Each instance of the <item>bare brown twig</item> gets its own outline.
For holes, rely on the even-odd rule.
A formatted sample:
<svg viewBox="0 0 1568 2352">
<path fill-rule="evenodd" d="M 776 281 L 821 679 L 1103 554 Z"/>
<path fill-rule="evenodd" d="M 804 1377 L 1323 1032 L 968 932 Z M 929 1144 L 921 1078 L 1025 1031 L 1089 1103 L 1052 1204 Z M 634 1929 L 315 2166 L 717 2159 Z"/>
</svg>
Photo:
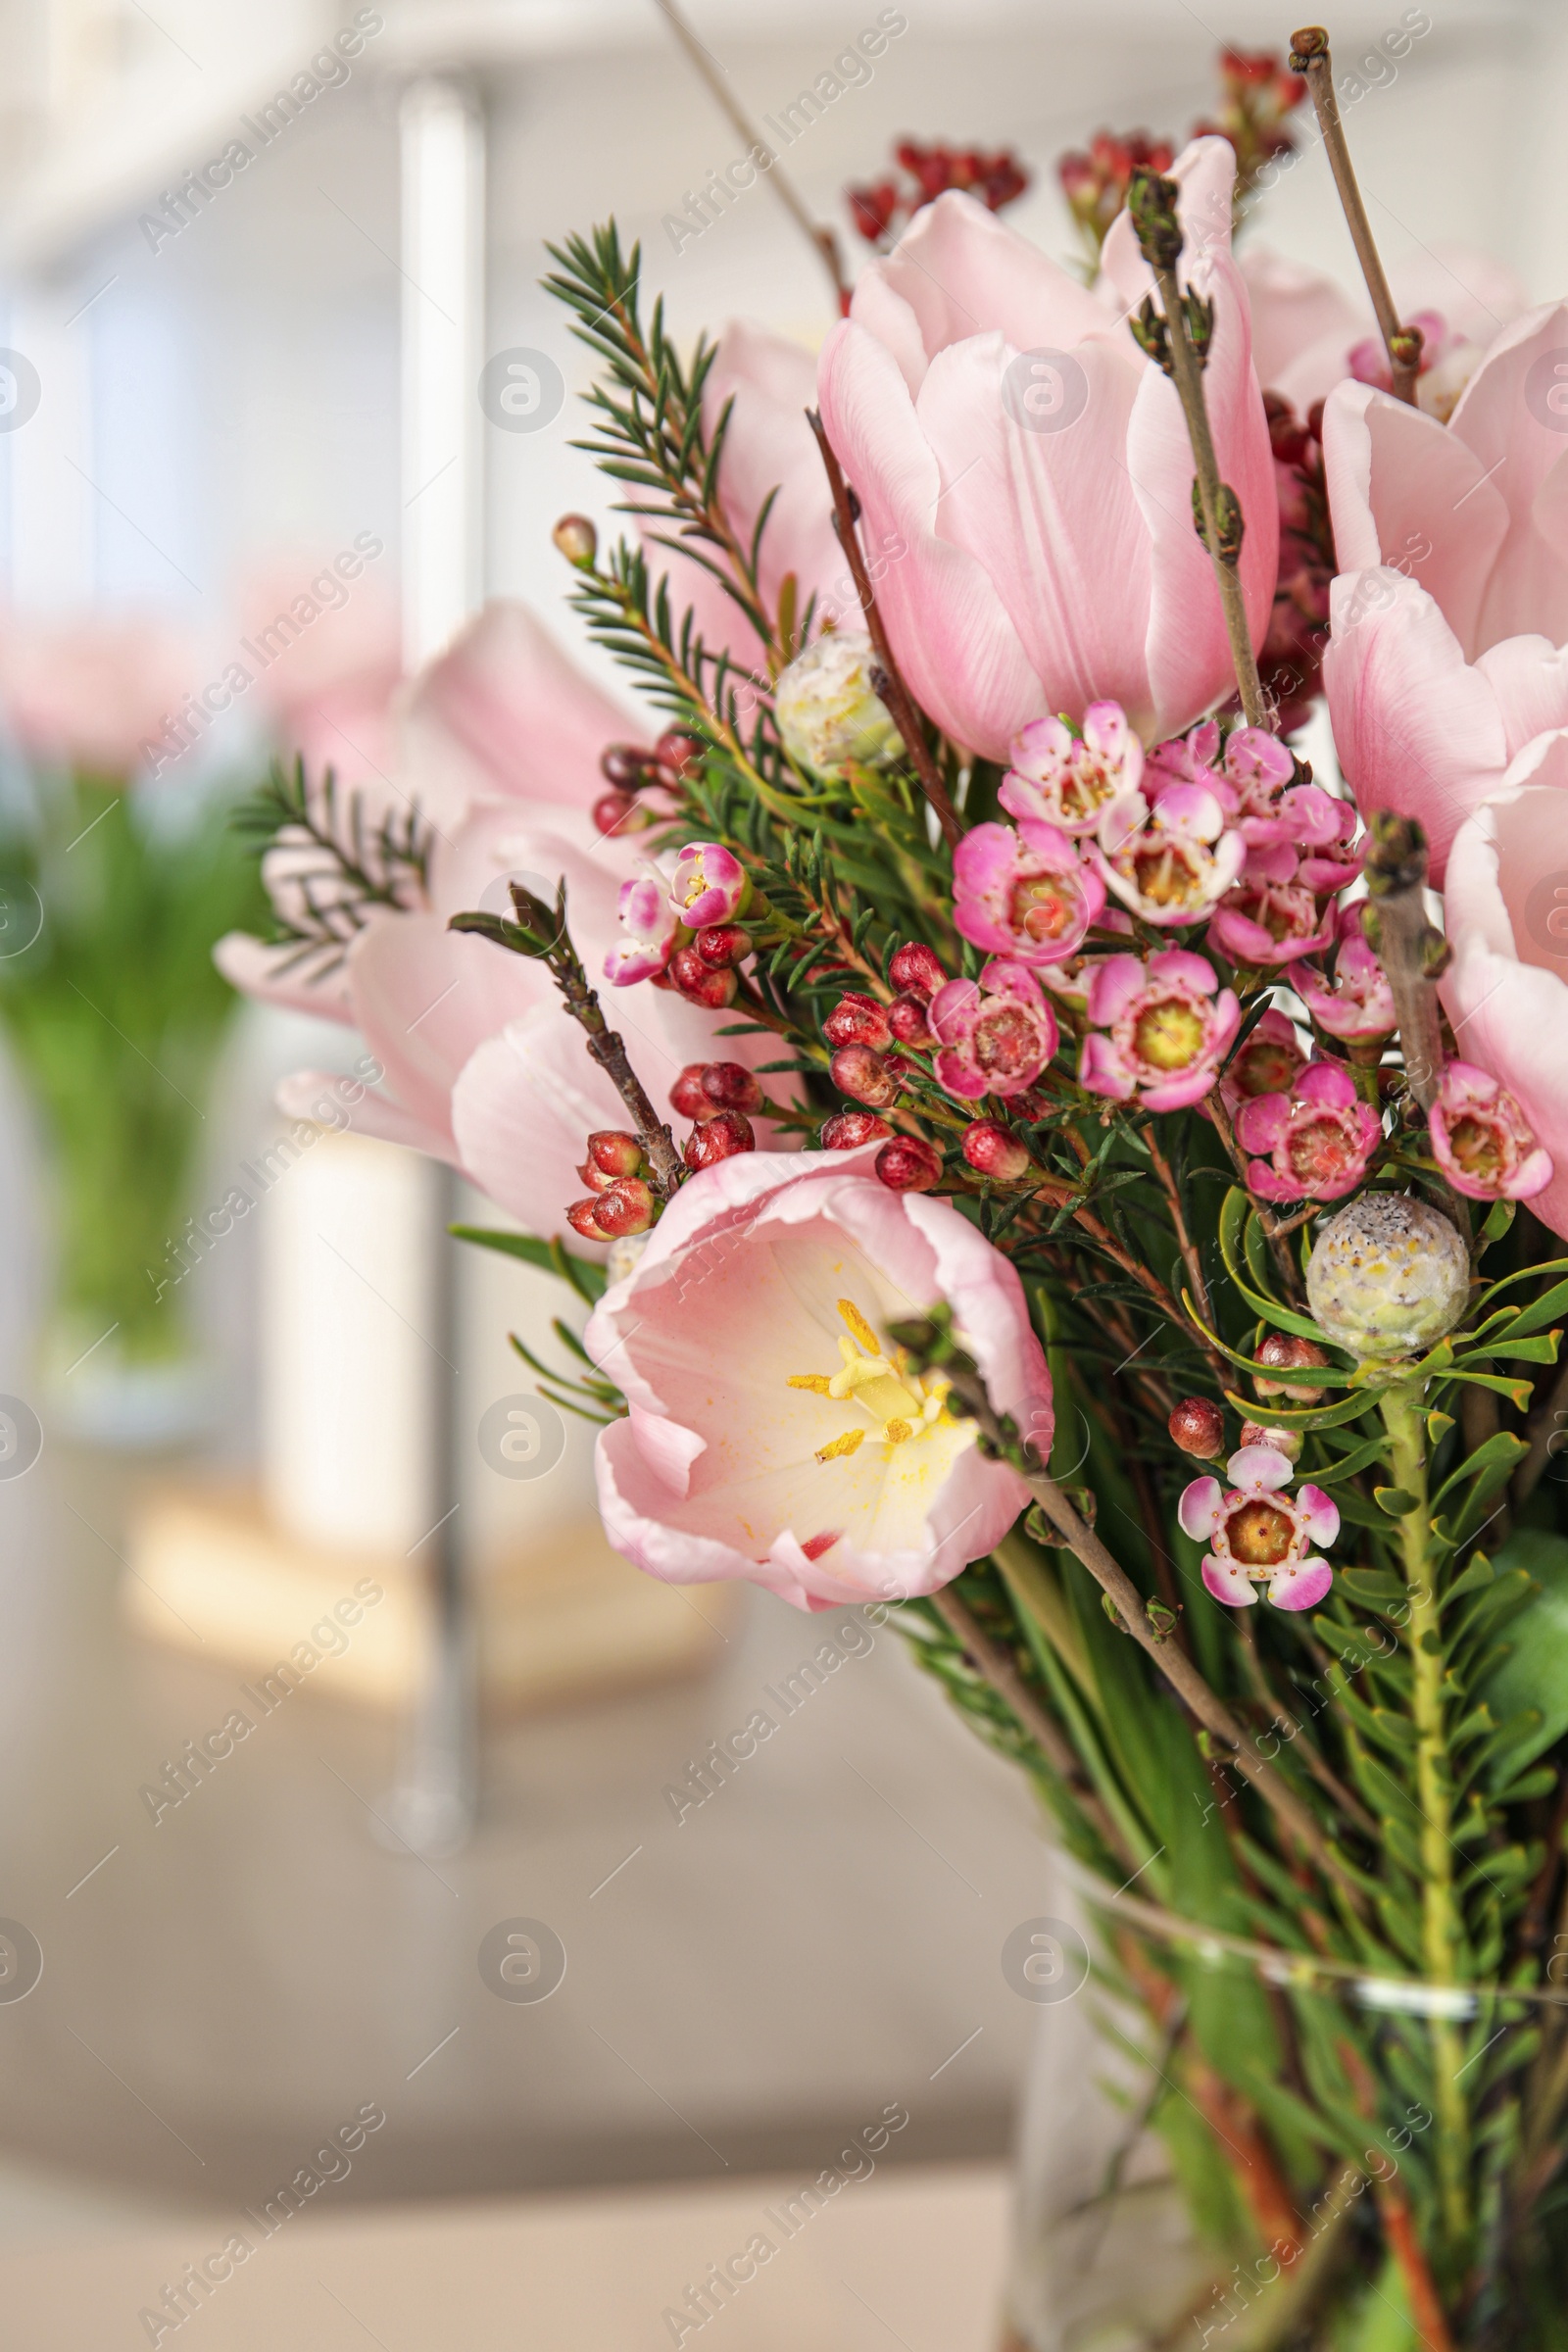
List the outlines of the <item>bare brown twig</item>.
<svg viewBox="0 0 1568 2352">
<path fill-rule="evenodd" d="M 1401 324 L 1382 266 L 1353 169 L 1334 88 L 1329 35 L 1322 26 L 1305 26 L 1292 33 L 1290 69 L 1305 77 L 1347 222 L 1389 359 L 1395 397 L 1414 406 L 1423 340 L 1420 328 Z"/>
</svg>

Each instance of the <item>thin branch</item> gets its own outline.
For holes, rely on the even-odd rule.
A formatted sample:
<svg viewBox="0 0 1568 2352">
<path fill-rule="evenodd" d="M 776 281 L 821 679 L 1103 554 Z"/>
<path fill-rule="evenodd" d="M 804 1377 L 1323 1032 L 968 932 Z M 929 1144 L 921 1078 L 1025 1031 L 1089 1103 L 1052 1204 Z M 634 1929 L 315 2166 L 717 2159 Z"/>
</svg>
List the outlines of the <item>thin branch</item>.
<svg viewBox="0 0 1568 2352">
<path fill-rule="evenodd" d="M 875 599 L 856 530 L 858 510 L 817 413 L 808 410 L 808 420 L 818 442 L 833 498 L 835 532 L 845 552 L 883 677 L 881 690 L 915 769 L 922 790 L 934 810 L 950 848 L 956 848 L 961 837 L 961 828 L 944 781 L 925 740 L 923 721 L 897 665 Z"/>
<path fill-rule="evenodd" d="M 1426 836 L 1417 822 L 1383 809 L 1372 814 L 1365 875 L 1376 918 L 1376 946 L 1393 993 L 1408 1087 L 1423 1112 L 1429 1111 L 1439 1093 L 1444 1058 L 1437 990 L 1432 965 L 1444 943 L 1428 921 L 1424 897 L 1428 863 Z"/>
<path fill-rule="evenodd" d="M 775 153 L 746 114 L 728 86 L 722 70 L 696 34 L 673 0 L 655 0 L 696 72 L 750 151 L 759 147 L 772 159 L 765 169 L 779 198 L 828 272 L 841 315 L 848 311 L 851 289 L 845 277 L 837 237 L 832 229 L 815 222 L 783 169 Z"/>
<path fill-rule="evenodd" d="M 1291 34 L 1290 69 L 1306 79 L 1340 199 L 1390 363 L 1394 395 L 1407 405 L 1415 405 L 1423 339 L 1420 328 L 1401 324 L 1379 256 L 1349 154 L 1334 87 L 1329 36 L 1322 26 L 1306 26 Z"/>
</svg>

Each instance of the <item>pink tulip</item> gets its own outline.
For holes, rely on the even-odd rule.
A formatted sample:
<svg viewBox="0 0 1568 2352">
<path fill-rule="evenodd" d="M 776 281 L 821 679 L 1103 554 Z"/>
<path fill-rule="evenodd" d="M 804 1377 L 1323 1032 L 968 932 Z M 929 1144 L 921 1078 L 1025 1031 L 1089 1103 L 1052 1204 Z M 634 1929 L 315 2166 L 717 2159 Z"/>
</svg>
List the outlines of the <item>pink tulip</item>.
<svg viewBox="0 0 1568 2352">
<path fill-rule="evenodd" d="M 934 1068 L 940 1086 L 960 1101 L 1024 1093 L 1033 1085 L 1056 1050 L 1059 1028 L 1034 974 L 1024 963 L 992 957 L 982 969 L 978 982 L 963 977 L 947 982 L 936 994 L 929 1008 L 929 1024 L 940 1045 Z"/>
<path fill-rule="evenodd" d="M 987 822 L 973 827 L 958 844 L 954 857 L 955 927 L 976 946 L 1027 964 L 1055 963 L 1074 953 L 1104 906 L 1105 890 L 1098 871 L 1078 859 L 1072 841 L 1053 824 L 1025 821 L 1018 828 Z"/>
<path fill-rule="evenodd" d="M 150 753 L 162 753 L 167 765 L 170 748 L 157 739 L 187 697 L 200 694 L 214 674 L 210 660 L 193 636 L 168 623 L 143 616 L 91 614 L 56 622 L 11 615 L 0 617 L 0 713 L 25 752 L 36 761 L 113 778 L 128 778 L 147 763 Z"/>
<path fill-rule="evenodd" d="M 1317 1606 L 1332 1587 L 1332 1567 L 1311 1547 L 1332 1543 L 1340 1529 L 1340 1510 L 1329 1494 L 1313 1484 L 1304 1484 L 1293 1498 L 1283 1492 L 1293 1478 L 1293 1463 L 1277 1446 L 1246 1445 L 1228 1460 L 1229 1492 L 1212 1475 L 1191 1482 L 1180 1498 L 1177 1515 L 1184 1532 L 1196 1540 L 1208 1539 L 1211 1548 L 1201 1564 L 1202 1582 L 1213 1596 L 1230 1606 L 1256 1605 L 1255 1584 L 1264 1583 L 1269 1601 L 1288 1610 L 1303 1610 Z"/>
<path fill-rule="evenodd" d="M 1505 1088 L 1555 1169 L 1550 1183 L 1531 1200 L 1531 1208 L 1551 1230 L 1568 1240 L 1568 734 L 1558 732 L 1531 746 L 1510 765 L 1503 790 L 1472 815 L 1455 838 L 1446 885 L 1446 920 L 1454 957 L 1439 988 L 1461 1054 Z"/>
<path fill-rule="evenodd" d="M 1332 589 L 1332 635 L 1323 673 L 1341 762 L 1364 814 L 1386 807 L 1420 820 L 1428 833 L 1436 881 L 1464 816 L 1501 786 L 1508 763 L 1539 733 L 1568 724 L 1568 562 L 1561 521 L 1568 478 L 1557 355 L 1568 346 L 1568 303 L 1532 313 L 1496 337 L 1446 426 L 1367 386 L 1347 382 L 1334 393 L 1324 415 L 1324 449 L 1341 575 Z"/>
<path fill-rule="evenodd" d="M 1017 1473 L 979 1454 L 973 1420 L 955 1420 L 944 1407 L 945 1383 L 915 1374 L 885 1339 L 887 1324 L 946 1301 L 995 1401 L 1046 1454 L 1054 1429 L 1050 1378 L 1014 1268 L 950 1203 L 877 1182 L 875 1142 L 826 1162 L 760 1152 L 726 1158 L 689 1181 L 661 1219 L 633 1272 L 608 1292 L 587 1328 L 588 1351 L 631 1405 L 598 1440 L 599 1505 L 612 1544 L 648 1572 L 671 1583 L 751 1580 L 808 1609 L 932 1592 L 994 1547 L 1029 1499 Z"/>
<path fill-rule="evenodd" d="M 1243 1102 L 1236 1118 L 1236 1137 L 1244 1151 L 1262 1155 L 1250 1161 L 1247 1184 L 1255 1196 L 1268 1200 L 1336 1200 L 1356 1189 L 1383 1136 L 1379 1115 L 1359 1099 L 1353 1080 L 1340 1063 L 1313 1059 L 1295 1078 L 1290 1094 L 1264 1094 Z"/>
<path fill-rule="evenodd" d="M 759 552 L 759 589 L 768 616 L 776 617 L 786 575 L 796 579 L 798 612 L 815 596 L 820 618 L 831 612 L 841 626 L 858 626 L 861 610 L 832 524 L 832 505 L 819 447 L 806 417 L 815 403 L 815 362 L 808 349 L 749 321 L 732 321 L 723 331 L 703 395 L 705 428 L 711 437 L 728 403 L 732 405 L 719 470 L 719 498 L 737 537 L 748 549 L 764 505 L 776 491 Z M 694 558 L 649 543 L 650 563 L 666 569 L 677 618 L 690 607 L 709 652 L 728 651 L 734 666 L 766 676 L 762 645 L 740 606 L 705 564 L 722 562 L 710 543 L 693 541 Z M 647 526 L 662 542 L 674 542 L 679 532 L 661 523 Z"/>
<path fill-rule="evenodd" d="M 1191 450 L 1173 385 L 1136 347 L 1124 319 L 1151 285 L 1128 218 L 1118 219 L 1104 244 L 1104 289 L 1091 292 L 970 197 L 949 192 L 923 211 L 893 253 L 862 271 L 849 317 L 825 343 L 817 381 L 824 425 L 861 507 L 868 545 L 898 540 L 908 552 L 888 566 L 877 596 L 901 666 L 919 703 L 956 742 L 1001 761 L 1023 727 L 1048 711 L 1082 719 L 1093 705 L 1114 699 L 1144 736 L 1171 735 L 1233 690 L 1234 680 L 1212 568 L 1191 523 Z M 1269 438 L 1251 362 L 1246 297 L 1229 249 L 1233 150 L 1213 136 L 1195 141 L 1176 162 L 1191 284 L 1215 302 L 1215 332 L 1204 379 L 1221 467 L 1247 517 L 1241 569 L 1254 643 L 1267 628 L 1275 581 L 1278 525 Z"/>
<path fill-rule="evenodd" d="M 1254 362 L 1260 385 L 1286 398 L 1302 417 L 1339 383 L 1355 373 L 1351 358 L 1373 333 L 1373 318 L 1359 290 L 1353 298 L 1336 280 L 1249 240 L 1239 266 L 1250 302 Z M 1422 408 L 1450 406 L 1488 344 L 1528 307 L 1528 294 L 1510 270 L 1481 251 L 1456 244 L 1414 252 L 1391 271 L 1392 291 L 1402 319 L 1422 315 L 1439 322 L 1436 348 L 1422 355 L 1427 365 L 1417 389 Z M 1375 370 L 1379 359 L 1375 350 L 1366 361 Z"/>
<path fill-rule="evenodd" d="M 1138 1094 L 1145 1108 L 1157 1111 L 1188 1107 L 1208 1093 L 1241 1021 L 1240 1003 L 1232 990 L 1221 990 L 1213 967 L 1201 956 L 1183 950 L 1166 950 L 1152 955 L 1147 964 L 1134 956 L 1112 956 L 1096 963 L 1088 997 L 1088 1014 L 1096 1027 L 1084 1040 L 1079 1078 L 1087 1090 L 1124 1102 Z"/>
</svg>

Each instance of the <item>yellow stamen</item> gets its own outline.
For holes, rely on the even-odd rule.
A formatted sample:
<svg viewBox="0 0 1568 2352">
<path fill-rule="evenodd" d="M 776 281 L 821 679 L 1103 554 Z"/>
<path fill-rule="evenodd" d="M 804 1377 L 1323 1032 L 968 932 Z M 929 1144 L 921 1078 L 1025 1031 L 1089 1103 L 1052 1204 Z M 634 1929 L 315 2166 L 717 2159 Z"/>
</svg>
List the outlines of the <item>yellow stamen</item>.
<svg viewBox="0 0 1568 2352">
<path fill-rule="evenodd" d="M 899 1418 L 893 1418 L 887 1422 L 884 1435 L 887 1443 L 891 1445 L 897 1445 L 906 1441 L 913 1434 L 910 1423 Z"/>
<path fill-rule="evenodd" d="M 816 1452 L 814 1457 L 818 1463 L 825 1463 L 832 1459 L 852 1455 L 858 1449 L 866 1433 L 863 1428 L 856 1428 L 845 1432 Z"/>
<path fill-rule="evenodd" d="M 832 1383 L 828 1376 L 811 1374 L 789 1377 L 786 1385 L 792 1389 L 807 1391 L 826 1396 L 832 1394 Z"/>
<path fill-rule="evenodd" d="M 837 1303 L 839 1313 L 854 1337 L 868 1353 L 878 1357 L 881 1352 L 881 1346 L 876 1334 L 860 1310 L 850 1299 L 840 1298 Z"/>
</svg>

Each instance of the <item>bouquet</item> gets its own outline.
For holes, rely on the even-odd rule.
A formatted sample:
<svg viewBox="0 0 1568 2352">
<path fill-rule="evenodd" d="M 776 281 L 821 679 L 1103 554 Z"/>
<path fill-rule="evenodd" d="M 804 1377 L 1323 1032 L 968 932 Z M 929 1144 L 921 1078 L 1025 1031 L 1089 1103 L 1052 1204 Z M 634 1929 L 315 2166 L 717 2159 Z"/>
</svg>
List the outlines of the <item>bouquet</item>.
<svg viewBox="0 0 1568 2352">
<path fill-rule="evenodd" d="M 368 1115 L 462 1164 L 528 1232 L 472 1237 L 553 1266 L 594 1310 L 570 1367 L 536 1365 L 558 1401 L 597 1419 L 600 1506 L 616 1546 L 671 1582 L 749 1578 L 804 1609 L 876 1603 L 980 1734 L 1030 1775 L 1087 1893 L 1105 2034 L 1148 2086 L 1128 2133 L 1157 2132 L 1186 2204 L 1186 2283 L 1117 2341 L 1452 2348 L 1561 2345 L 1568 2241 L 1567 1535 L 1556 1460 L 1568 1395 L 1554 1367 L 1568 1286 L 1568 590 L 1556 384 L 1568 357 L 1568 307 L 1477 327 L 1396 307 L 1360 207 L 1325 34 L 1304 29 L 1278 62 L 1227 58 L 1229 119 L 1182 148 L 1104 138 L 1064 172 L 1096 268 L 1087 286 L 997 217 L 1021 173 L 908 144 L 915 184 L 860 190 L 856 213 L 875 251 L 817 362 L 748 329 L 682 356 L 612 225 L 563 246 L 551 282 L 600 365 L 591 444 L 639 531 L 607 552 L 585 516 L 557 525 L 585 622 L 666 722 L 652 743 L 570 672 L 528 615 L 492 609 L 416 686 L 409 789 L 443 814 L 423 863 L 357 855 L 329 788 L 304 787 L 269 850 L 286 944 L 234 946 L 253 986 L 319 992 L 368 1032 L 391 1083 Z M 1365 270 L 1370 313 L 1303 412 L 1253 366 L 1264 344 L 1309 381 L 1332 306 L 1231 248 L 1308 91 Z M 1345 779 L 1299 747 L 1323 692 Z M 1124 2192 L 1120 2155 L 1092 2205 L 1102 2234 Z"/>
</svg>

